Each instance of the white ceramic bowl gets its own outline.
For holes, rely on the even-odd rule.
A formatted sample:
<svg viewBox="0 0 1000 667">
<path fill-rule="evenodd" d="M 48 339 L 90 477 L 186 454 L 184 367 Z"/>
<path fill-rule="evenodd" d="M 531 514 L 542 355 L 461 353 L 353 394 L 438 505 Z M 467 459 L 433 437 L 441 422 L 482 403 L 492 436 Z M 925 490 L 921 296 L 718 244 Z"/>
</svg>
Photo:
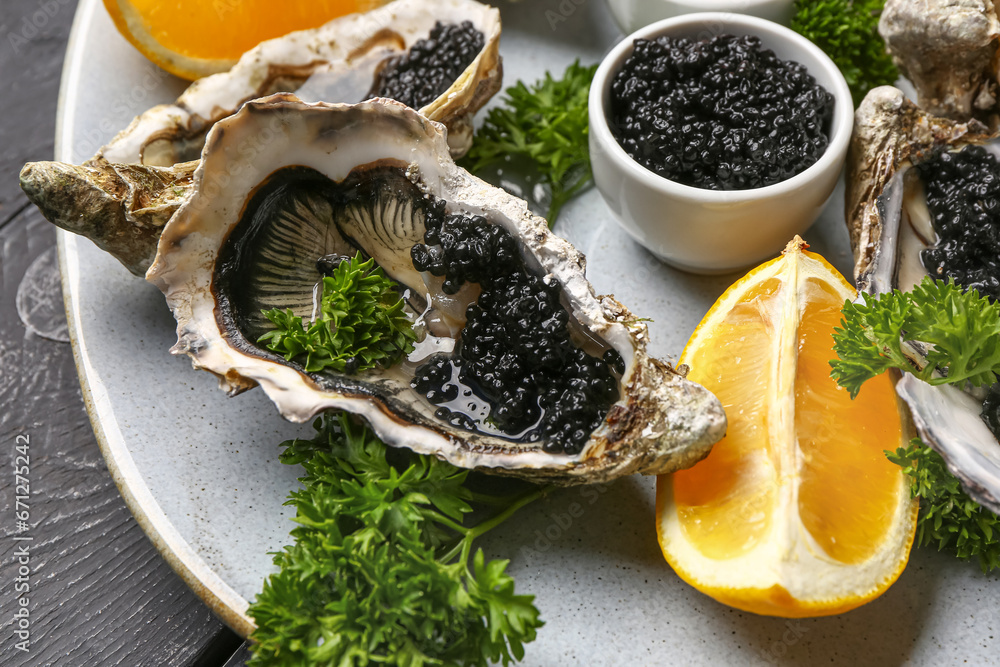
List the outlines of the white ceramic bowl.
<svg viewBox="0 0 1000 667">
<path fill-rule="evenodd" d="M 589 97 L 589 141 L 595 184 L 626 232 L 666 262 L 678 268 L 699 273 L 721 273 L 755 264 L 779 252 L 794 235 L 804 232 L 818 216 L 837 183 L 844 161 L 853 126 L 853 103 L 847 83 L 835 65 L 818 47 L 793 31 L 769 21 L 753 17 L 716 13 L 701 13 L 660 21 L 636 32 L 617 44 L 602 62 L 595 75 Z M 792 178 L 770 186 L 751 190 L 717 191 L 688 186 L 663 178 L 632 160 L 612 134 L 606 118 L 612 79 L 632 51 L 634 38 L 652 39 L 664 35 L 706 38 L 719 34 L 755 35 L 780 58 L 800 62 L 836 100 L 828 148 L 816 163 Z"/>
<path fill-rule="evenodd" d="M 745 14 L 774 21 L 785 25 L 789 23 L 794 13 L 794 0 L 607 0 L 608 7 L 623 32 L 630 33 L 640 29 L 654 22 L 690 13 L 709 11 L 713 12 Z"/>
</svg>

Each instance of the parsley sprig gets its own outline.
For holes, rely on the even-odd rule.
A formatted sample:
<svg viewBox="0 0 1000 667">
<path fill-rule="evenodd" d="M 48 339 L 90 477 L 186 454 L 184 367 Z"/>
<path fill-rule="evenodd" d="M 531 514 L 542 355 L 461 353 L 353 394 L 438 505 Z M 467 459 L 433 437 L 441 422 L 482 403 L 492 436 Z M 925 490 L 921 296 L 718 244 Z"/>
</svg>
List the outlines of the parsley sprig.
<svg viewBox="0 0 1000 667">
<path fill-rule="evenodd" d="M 319 312 L 315 320 L 306 327 L 301 317 L 295 315 L 291 309 L 263 311 L 277 327 L 257 340 L 287 359 L 301 362 L 307 372 L 318 372 L 331 368 L 336 371 L 352 373 L 370 369 L 378 365 L 388 367 L 412 350 L 416 334 L 404 311 L 404 304 L 392 281 L 369 259 L 363 262 L 359 252 L 355 257 L 340 263 L 323 281 Z"/>
<path fill-rule="evenodd" d="M 926 278 L 908 294 L 897 290 L 861 304 L 849 303 L 844 305 L 841 326 L 835 330 L 834 349 L 839 358 L 831 362 L 832 377 L 855 397 L 864 382 L 894 367 L 906 371 L 931 384 L 963 384 L 968 382 L 977 387 L 996 383 L 1000 372 L 1000 306 L 972 290 L 965 292 L 951 279 L 947 282 Z M 903 347 L 909 340 L 927 344 L 926 366 L 919 366 L 905 354 Z"/>
<path fill-rule="evenodd" d="M 794 16 L 791 23 L 792 28 L 812 41 L 828 54 L 843 74 L 850 88 L 855 105 L 859 104 L 869 90 L 877 86 L 893 84 L 900 75 L 877 30 L 878 24 L 885 0 L 796 0 Z"/>
<path fill-rule="evenodd" d="M 921 507 L 917 526 L 916 543 L 921 546 L 936 545 L 939 550 L 947 550 L 964 560 L 976 557 L 984 573 L 1000 567 L 1000 518 L 974 501 L 962 490 L 959 480 L 949 472 L 942 457 L 915 437 L 906 448 L 901 447 L 894 453 L 886 452 L 890 461 L 902 467 L 911 480 L 911 492 L 914 497 L 920 497 Z"/>
<path fill-rule="evenodd" d="M 980 386 L 994 384 L 1000 371 L 1000 306 L 973 290 L 965 291 L 950 278 L 947 282 L 926 278 L 908 294 L 897 290 L 860 303 L 845 303 L 841 328 L 835 329 L 834 346 L 838 359 L 831 362 L 832 377 L 855 397 L 864 382 L 892 368 L 908 372 L 931 384 L 956 383 Z M 890 461 L 900 466 L 910 478 L 912 496 L 921 498 L 916 540 L 918 545 L 937 545 L 938 549 L 952 551 L 961 559 L 977 557 L 984 573 L 1000 566 L 1000 517 L 979 505 L 962 489 L 960 481 L 948 470 L 942 457 L 917 437 L 906 446 L 886 454 Z M 921 366 L 904 353 L 904 346 L 913 342 L 925 344 L 927 364 Z"/>
<path fill-rule="evenodd" d="M 583 66 L 577 61 L 568 67 L 560 79 L 555 79 L 547 71 L 544 78 L 529 87 L 520 81 L 505 91 L 506 97 L 503 105 L 490 110 L 483 125 L 476 133 L 475 141 L 463 164 L 474 173 L 501 162 L 515 158 L 526 158 L 537 171 L 541 182 L 551 189 L 551 200 L 546 218 L 551 226 L 566 202 L 591 184 L 592 180 L 588 142 L 588 94 L 597 66 Z"/>
<path fill-rule="evenodd" d="M 468 473 L 434 457 L 388 448 L 367 429 L 342 413 L 317 419 L 315 439 L 284 442 L 283 463 L 302 464 L 306 473 L 287 503 L 296 509 L 295 543 L 274 556 L 279 572 L 270 575 L 248 613 L 257 621 L 252 667 L 283 665 L 485 665 L 502 661 L 505 665 L 524 657 L 524 644 L 533 640 L 542 622 L 532 596 L 516 594 L 505 560 L 486 560 L 482 550 L 471 551 L 474 540 L 547 492 L 547 488 L 534 488 L 513 498 L 483 495 L 468 489 Z M 496 513 L 474 525 L 462 521 L 471 511 L 473 503 L 491 505 Z"/>
</svg>

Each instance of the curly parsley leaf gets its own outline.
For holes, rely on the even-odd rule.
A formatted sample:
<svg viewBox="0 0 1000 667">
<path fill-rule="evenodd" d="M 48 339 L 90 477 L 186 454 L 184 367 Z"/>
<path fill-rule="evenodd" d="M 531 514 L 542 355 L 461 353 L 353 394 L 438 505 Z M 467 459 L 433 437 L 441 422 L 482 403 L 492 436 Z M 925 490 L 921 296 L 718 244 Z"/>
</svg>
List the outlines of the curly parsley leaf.
<svg viewBox="0 0 1000 667">
<path fill-rule="evenodd" d="M 1000 567 L 1000 517 L 979 505 L 962 490 L 959 480 L 949 472 L 942 457 L 915 437 L 906 448 L 900 447 L 895 453 L 885 452 L 889 460 L 900 466 L 910 478 L 912 496 L 920 498 L 920 510 L 915 541 L 920 546 L 936 545 L 939 550 L 952 551 L 959 559 L 977 558 L 984 573 Z"/>
<path fill-rule="evenodd" d="M 560 79 L 555 79 L 547 72 L 544 78 L 529 87 L 520 81 L 505 91 L 504 105 L 490 110 L 483 125 L 476 133 L 476 139 L 463 163 L 470 171 L 477 173 L 488 167 L 516 158 L 525 158 L 537 170 L 541 182 L 551 189 L 551 200 L 546 219 L 551 227 L 565 203 L 592 183 L 588 138 L 589 134 L 588 95 L 597 66 L 583 66 L 577 61 L 568 67 Z"/>
<path fill-rule="evenodd" d="M 791 23 L 792 29 L 809 39 L 827 53 L 843 74 L 850 88 L 855 105 L 859 104 L 870 89 L 882 85 L 891 85 L 898 79 L 899 73 L 877 30 L 879 20 L 885 0 L 796 0 L 794 16 Z"/>
<path fill-rule="evenodd" d="M 279 571 L 271 575 L 248 612 L 255 620 L 253 667 L 285 665 L 485 665 L 518 661 L 542 624 L 532 596 L 516 594 L 505 560 L 487 561 L 481 549 L 472 553 L 472 541 L 548 491 L 536 487 L 512 500 L 472 492 L 467 485 L 468 473 L 434 457 L 388 448 L 367 429 L 340 413 L 316 421 L 317 438 L 285 442 L 282 462 L 304 466 L 303 488 L 292 493 L 288 502 L 296 511 L 295 543 L 274 556 Z M 462 520 L 481 502 L 500 509 L 476 525 Z"/>
<path fill-rule="evenodd" d="M 844 303 L 841 326 L 835 329 L 834 350 L 839 359 L 830 362 L 832 377 L 855 397 L 863 383 L 892 367 L 906 371 L 931 384 L 963 384 L 968 382 L 977 387 L 996 383 L 1000 372 L 1000 306 L 973 290 L 965 291 L 951 279 L 947 282 L 926 278 L 909 293 L 897 291 L 881 295 L 876 301 L 865 296 L 865 303 Z M 904 342 L 918 342 L 927 345 L 927 364 L 920 367 L 903 353 Z"/>
<path fill-rule="evenodd" d="M 975 386 L 991 385 L 997 381 L 1000 370 L 1000 305 L 974 290 L 964 292 L 950 279 L 948 283 L 927 278 L 911 292 L 912 312 L 906 323 L 906 333 L 909 338 L 930 343 L 934 346 L 927 352 L 929 365 L 947 369 L 947 378 L 929 380 L 932 384 L 969 382 Z"/>
<path fill-rule="evenodd" d="M 319 372 L 329 368 L 339 372 L 353 373 L 379 366 L 388 367 L 412 350 L 416 335 L 404 311 L 404 304 L 393 281 L 386 277 L 372 259 L 363 262 L 359 252 L 355 257 L 340 263 L 330 276 L 324 277 L 318 317 L 306 328 L 301 317 L 288 310 L 272 309 L 263 313 L 277 327 L 257 340 L 289 361 L 300 361 L 308 372 Z"/>
</svg>

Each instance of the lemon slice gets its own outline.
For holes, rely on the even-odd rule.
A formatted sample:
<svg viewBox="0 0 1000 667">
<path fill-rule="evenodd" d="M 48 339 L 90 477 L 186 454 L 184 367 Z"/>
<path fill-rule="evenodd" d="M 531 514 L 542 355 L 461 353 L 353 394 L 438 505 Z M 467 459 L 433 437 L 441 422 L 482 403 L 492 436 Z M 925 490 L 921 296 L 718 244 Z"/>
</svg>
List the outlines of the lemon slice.
<svg viewBox="0 0 1000 667">
<path fill-rule="evenodd" d="M 134 46 L 155 64 L 177 76 L 191 80 L 230 69 L 243 53 L 265 40 L 281 36 L 293 31 L 317 27 L 334 18 L 356 12 L 369 10 L 384 4 L 388 0 L 287 0 L 280 2 L 269 0 L 138 0 L 104 0 L 104 4 L 119 31 Z"/>
<path fill-rule="evenodd" d="M 705 460 L 688 470 L 659 477 L 657 489 L 657 532 L 664 556 L 677 573 L 696 589 L 730 606 L 755 613 L 787 617 L 820 616 L 845 612 L 877 597 L 896 580 L 906 565 L 916 526 L 918 503 L 910 498 L 907 476 L 883 454 L 908 441 L 909 427 L 888 375 L 870 380 L 855 401 L 829 377 L 833 328 L 839 324 L 842 304 L 856 295 L 850 284 L 822 257 L 805 251 L 807 245 L 797 236 L 779 258 L 753 269 L 720 297 L 692 335 L 680 360 L 691 367 L 688 377 L 714 392 L 723 403 L 729 420 L 728 432 Z"/>
</svg>

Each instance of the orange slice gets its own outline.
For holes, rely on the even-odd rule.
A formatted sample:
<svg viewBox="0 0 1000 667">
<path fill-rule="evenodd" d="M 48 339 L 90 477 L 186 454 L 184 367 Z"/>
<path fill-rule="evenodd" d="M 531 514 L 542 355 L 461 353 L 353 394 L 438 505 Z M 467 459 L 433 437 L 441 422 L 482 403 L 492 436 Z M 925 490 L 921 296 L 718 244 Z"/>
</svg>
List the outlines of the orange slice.
<svg viewBox="0 0 1000 667">
<path fill-rule="evenodd" d="M 334 18 L 385 4 L 386 0 L 224 0 L 104 0 L 104 4 L 122 35 L 150 60 L 162 68 L 180 77 L 191 80 L 230 69 L 243 53 L 265 40 L 281 36 L 293 31 L 317 27 Z"/>
<path fill-rule="evenodd" d="M 666 560 L 686 582 L 720 602 L 749 612 L 786 617 L 822 616 L 844 612 L 876 598 L 896 580 L 906 565 L 916 526 L 918 503 L 910 498 L 906 475 L 883 455 L 908 441 L 909 428 L 888 375 L 870 380 L 855 401 L 829 377 L 833 328 L 839 324 L 842 304 L 856 295 L 850 284 L 822 257 L 805 251 L 807 245 L 797 236 L 780 257 L 751 271 L 720 297 L 690 338 L 680 360 L 691 367 L 688 377 L 713 391 L 723 403 L 729 420 L 728 432 L 705 459 L 689 470 L 659 477 L 657 488 L 657 532 Z"/>
</svg>

